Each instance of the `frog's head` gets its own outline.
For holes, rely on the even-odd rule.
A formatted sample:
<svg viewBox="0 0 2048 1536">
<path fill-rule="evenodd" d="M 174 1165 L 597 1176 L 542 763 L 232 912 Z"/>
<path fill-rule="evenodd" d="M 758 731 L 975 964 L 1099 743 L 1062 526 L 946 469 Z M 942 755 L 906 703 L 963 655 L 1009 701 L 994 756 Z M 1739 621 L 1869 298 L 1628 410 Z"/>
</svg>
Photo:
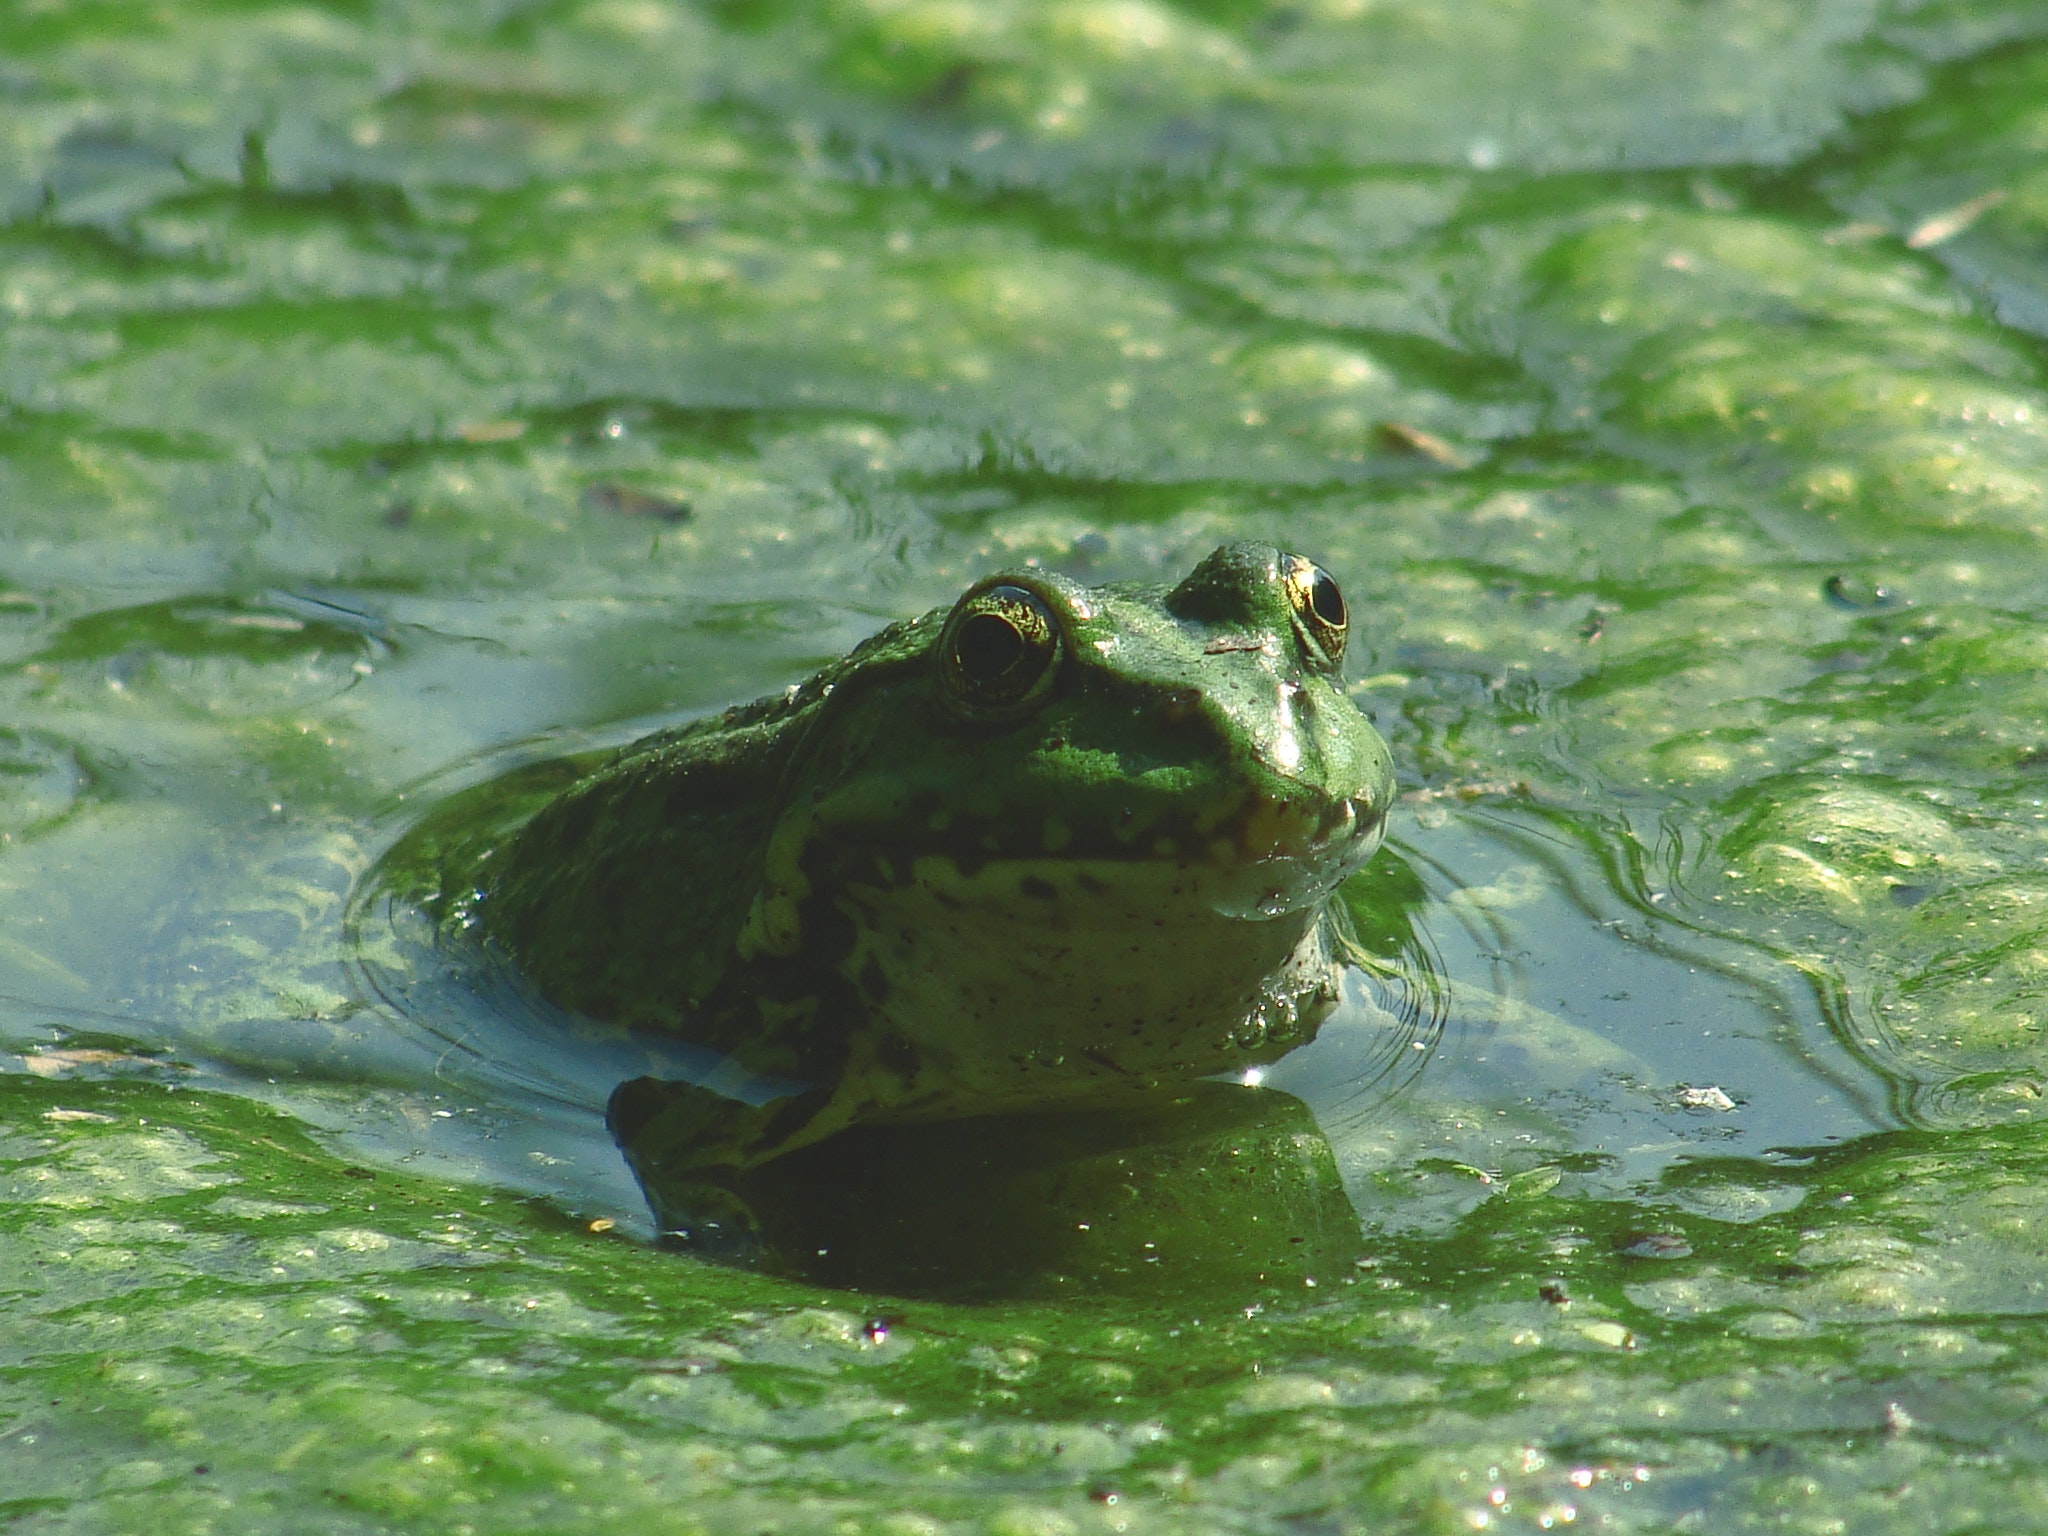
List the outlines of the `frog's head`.
<svg viewBox="0 0 2048 1536">
<path fill-rule="evenodd" d="M 845 683 L 854 694 L 813 764 L 814 831 L 860 842 L 882 858 L 949 857 L 967 868 L 991 861 L 1171 864 L 1185 874 L 1190 897 L 1231 918 L 1273 918 L 1318 904 L 1377 848 L 1393 787 L 1390 756 L 1378 733 L 1346 696 L 1340 677 L 1348 630 L 1348 607 L 1334 578 L 1308 560 L 1262 544 L 1220 547 L 1172 590 L 1135 586 L 1088 587 L 1040 570 L 1006 572 L 975 583 L 949 611 L 917 622 L 926 643 L 903 648 L 917 661 L 861 689 L 858 665 Z"/>
<path fill-rule="evenodd" d="M 1218 549 L 1171 591 L 1132 587 L 1085 588 L 1063 578 L 1030 571 L 995 576 L 972 587 L 948 615 L 933 650 L 930 686 L 962 746 L 979 741 L 977 780 L 955 809 L 983 823 L 975 834 L 990 853 L 1029 857 L 1035 831 L 1038 851 L 1137 862 L 1168 861 L 1185 870 L 1216 910 L 1231 917 L 1271 918 L 1317 904 L 1377 848 L 1393 785 L 1385 743 L 1343 692 L 1340 675 L 1348 631 L 1348 608 L 1335 580 L 1311 561 L 1267 546 L 1241 542 Z"/>
<path fill-rule="evenodd" d="M 1092 1056 L 1110 1072 L 1144 1075 L 1221 1069 L 1251 1059 L 1290 1031 L 1241 1026 L 1274 1001 L 1331 892 L 1378 847 L 1394 787 L 1389 751 L 1340 682 L 1349 618 L 1339 585 L 1315 563 L 1264 544 L 1221 547 L 1174 587 L 1088 586 L 1039 570 L 1010 571 L 974 583 L 950 610 L 925 616 L 850 658 L 818 710 L 816 731 L 793 767 L 758 906 L 741 942 L 758 954 L 790 953 L 851 922 L 846 973 L 904 1034 L 1014 1061 Z"/>
</svg>

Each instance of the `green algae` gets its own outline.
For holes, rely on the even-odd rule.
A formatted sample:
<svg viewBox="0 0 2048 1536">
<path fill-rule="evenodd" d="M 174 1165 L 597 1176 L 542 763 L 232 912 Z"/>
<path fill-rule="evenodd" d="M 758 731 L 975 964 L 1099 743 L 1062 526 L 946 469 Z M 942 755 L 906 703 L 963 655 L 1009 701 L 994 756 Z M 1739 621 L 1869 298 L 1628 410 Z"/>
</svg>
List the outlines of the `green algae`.
<svg viewBox="0 0 2048 1536">
<path fill-rule="evenodd" d="M 2048 1072 L 2048 706 L 2041 684 L 2048 470 L 2042 17 L 2017 3 L 1475 4 L 360 3 L 133 7 L 47 1 L 0 18 L 0 928 L 0 1524 L 20 1531 L 1518 1529 L 2004 1530 L 2042 1527 L 2040 1113 Z M 1035 559 L 1088 580 L 1168 576 L 1226 537 L 1313 551 L 1352 597 L 1355 691 L 1395 747 L 1406 793 L 1389 859 L 1347 892 L 1367 948 L 1439 971 L 1448 1001 L 1393 1044 L 1337 1029 L 1274 1076 L 1315 1108 L 1361 1231 L 1289 1281 L 961 1305 L 811 1288 L 662 1254 L 597 1118 L 602 1066 L 548 1058 L 517 1019 L 417 970 L 402 921 L 349 903 L 380 851 L 438 801 L 489 774 L 769 691 L 992 566 Z"/>
<path fill-rule="evenodd" d="M 1182 1527 L 1306 1518 L 1439 1524 L 1575 1516 L 1653 1530 L 1690 1515 L 1740 1529 L 1803 1507 L 1821 1518 L 1931 1520 L 1950 1507 L 2011 1528 L 2031 1521 L 2025 1488 L 2042 1455 L 2030 1408 L 2040 1377 L 2027 1343 L 2047 1302 L 2032 1243 L 2041 1215 L 2039 1148 L 2011 1132 L 1900 1133 L 1772 1173 L 1809 1203 L 1740 1225 L 1667 1212 L 1661 1230 L 1699 1244 L 1691 1258 L 1640 1257 L 1639 1211 L 1511 1186 L 1444 1235 L 1378 1245 L 1300 1305 L 1169 1309 L 1078 1297 L 1061 1308 L 951 1307 L 797 1289 L 670 1260 L 517 1199 L 339 1164 L 287 1121 L 231 1097 L 102 1084 L 25 1083 L 10 1097 L 8 1217 L 0 1257 L 13 1299 L 7 1352 L 7 1514 L 31 1529 L 243 1521 L 342 1530 L 475 1520 L 481 1528 L 828 1529 L 849 1519 L 878 1529 Z M 1736 1186 L 1754 1171 L 1701 1161 L 1688 1184 Z"/>
</svg>

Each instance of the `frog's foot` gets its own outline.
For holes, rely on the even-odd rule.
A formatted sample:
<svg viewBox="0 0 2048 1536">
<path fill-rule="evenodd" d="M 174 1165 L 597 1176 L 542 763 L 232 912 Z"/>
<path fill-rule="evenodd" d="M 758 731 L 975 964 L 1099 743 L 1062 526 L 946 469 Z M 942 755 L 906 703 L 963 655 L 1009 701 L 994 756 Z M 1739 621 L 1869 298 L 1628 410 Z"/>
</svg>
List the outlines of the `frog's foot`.
<svg viewBox="0 0 2048 1536">
<path fill-rule="evenodd" d="M 612 1091 L 607 1109 L 607 1126 L 639 1182 L 665 1242 L 722 1261 L 752 1257 L 760 1248 L 759 1225 L 738 1187 L 743 1170 L 776 1151 L 794 1126 L 807 1122 L 825 1096 L 809 1093 L 753 1106 L 691 1083 L 644 1077 L 625 1081 Z"/>
</svg>

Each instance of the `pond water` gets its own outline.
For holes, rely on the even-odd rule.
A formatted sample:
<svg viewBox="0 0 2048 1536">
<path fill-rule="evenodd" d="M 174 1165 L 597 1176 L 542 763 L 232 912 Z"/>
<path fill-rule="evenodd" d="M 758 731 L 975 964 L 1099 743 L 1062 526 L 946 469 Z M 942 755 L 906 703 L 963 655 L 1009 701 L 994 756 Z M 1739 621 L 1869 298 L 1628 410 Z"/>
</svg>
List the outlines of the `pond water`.
<svg viewBox="0 0 2048 1536">
<path fill-rule="evenodd" d="M 0 1212 L 0 1524 L 10 1531 L 1315 1532 L 1409 1530 L 1957 1531 L 2048 1527 L 2048 578 L 2048 13 L 2034 0 L 706 0 L 340 0 L 304 4 L 18 0 L 0 21 Z M 1274 1070 L 1315 1109 L 1361 1223 L 1354 1258 L 1233 1288 L 952 1304 L 803 1285 L 663 1253 L 603 1123 L 596 1068 L 540 1050 L 514 1021 L 387 1006 L 351 942 L 351 893 L 412 817 L 487 774 L 769 693 L 989 569 L 1033 561 L 1086 579 L 1173 578 L 1225 537 L 1267 537 L 1325 562 L 1353 601 L 1352 690 L 1393 745 L 1404 793 L 1387 850 L 1350 890 L 1367 927 L 1453 984 L 1400 1067 L 1321 1043 Z"/>
</svg>

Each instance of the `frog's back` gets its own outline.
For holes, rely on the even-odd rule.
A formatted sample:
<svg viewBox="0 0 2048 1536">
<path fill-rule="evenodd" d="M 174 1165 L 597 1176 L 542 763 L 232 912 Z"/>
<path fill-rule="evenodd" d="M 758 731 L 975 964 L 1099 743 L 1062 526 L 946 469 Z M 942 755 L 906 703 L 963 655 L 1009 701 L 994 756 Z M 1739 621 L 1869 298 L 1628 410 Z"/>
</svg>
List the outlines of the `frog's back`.
<svg viewBox="0 0 2048 1536">
<path fill-rule="evenodd" d="M 926 619 L 892 625 L 796 688 L 639 741 L 547 805 L 512 838 L 483 882 L 485 928 L 547 997 L 577 1014 L 630 1027 L 683 1031 L 713 1049 L 732 1049 L 719 1019 L 703 1011 L 732 965 L 736 939 L 760 886 L 763 855 L 796 762 L 834 696 L 858 678 L 889 671 L 917 651 Z"/>
<path fill-rule="evenodd" d="M 675 1020 L 633 1017 L 655 999 L 694 1000 L 715 984 L 722 954 L 747 903 L 746 877 L 770 814 L 768 795 L 784 747 L 772 732 L 730 733 L 711 726 L 651 740 L 554 801 L 521 830 L 488 888 L 489 930 L 547 995 L 581 1015 L 625 1023 L 672 1026 Z M 595 858 L 598 848 L 641 850 L 632 860 Z"/>
</svg>

